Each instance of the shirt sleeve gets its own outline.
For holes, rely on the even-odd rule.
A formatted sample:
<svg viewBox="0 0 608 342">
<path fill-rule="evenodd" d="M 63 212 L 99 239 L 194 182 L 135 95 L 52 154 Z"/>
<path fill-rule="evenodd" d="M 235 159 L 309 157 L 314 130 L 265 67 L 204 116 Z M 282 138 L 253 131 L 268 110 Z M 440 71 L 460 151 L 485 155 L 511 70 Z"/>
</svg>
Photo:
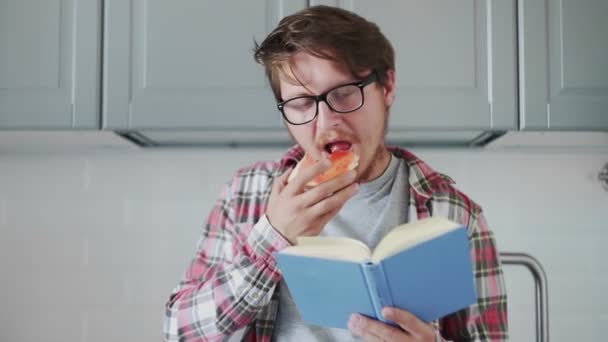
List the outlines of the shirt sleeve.
<svg viewBox="0 0 608 342">
<path fill-rule="evenodd" d="M 222 340 L 251 324 L 264 306 L 268 305 L 280 276 L 272 253 L 286 247 L 289 243 L 269 223 L 265 215 L 255 224 L 245 223 L 235 223 L 234 204 L 231 199 L 233 191 L 232 186 L 226 186 L 216 204 L 209 215 L 198 243 L 197 254 L 191 263 L 183 279 L 173 291 L 166 305 L 164 324 L 164 337 L 166 341 L 193 341 Z"/>
<path fill-rule="evenodd" d="M 468 308 L 457 312 L 442 319 L 440 324 L 442 336 L 447 340 L 460 341 L 490 341 L 495 342 L 506 341 L 508 337 L 507 318 L 507 303 L 506 292 L 501 264 L 495 242 L 493 232 L 488 229 L 487 223 L 482 213 L 472 214 L 469 224 L 469 230 L 471 250 L 477 296 L 477 302 Z"/>
</svg>

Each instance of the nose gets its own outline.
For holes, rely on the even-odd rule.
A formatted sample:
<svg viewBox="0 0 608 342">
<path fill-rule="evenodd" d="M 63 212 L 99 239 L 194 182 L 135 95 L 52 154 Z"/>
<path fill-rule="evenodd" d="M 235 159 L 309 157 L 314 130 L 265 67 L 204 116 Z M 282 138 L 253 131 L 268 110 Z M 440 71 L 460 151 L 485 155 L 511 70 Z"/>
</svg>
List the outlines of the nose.
<svg viewBox="0 0 608 342">
<path fill-rule="evenodd" d="M 317 128 L 321 131 L 338 126 L 340 121 L 343 117 L 338 113 L 334 112 L 328 105 L 325 101 L 320 101 L 318 109 L 318 114 L 316 122 Z"/>
</svg>

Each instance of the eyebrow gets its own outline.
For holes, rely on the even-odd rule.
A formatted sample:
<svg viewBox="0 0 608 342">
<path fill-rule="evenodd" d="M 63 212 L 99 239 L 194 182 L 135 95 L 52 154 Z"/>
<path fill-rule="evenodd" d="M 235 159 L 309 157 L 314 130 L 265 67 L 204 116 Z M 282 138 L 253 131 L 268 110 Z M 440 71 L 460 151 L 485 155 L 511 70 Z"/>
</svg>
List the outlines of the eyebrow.
<svg viewBox="0 0 608 342">
<path fill-rule="evenodd" d="M 292 95 L 285 97 L 283 100 L 295 98 L 299 97 L 310 96 L 317 96 L 314 94 L 300 91 Z"/>
<path fill-rule="evenodd" d="M 300 91 L 288 97 L 281 96 L 283 101 L 290 99 L 307 96 L 311 96 L 313 97 L 319 95 L 317 94 L 310 93 L 306 93 L 304 92 Z M 344 85 L 360 82 L 362 80 L 353 80 L 349 81 L 345 81 L 340 83 L 338 83 L 330 87 L 319 93 L 320 94 L 322 94 L 337 87 Z M 299 86 L 302 87 L 310 91 L 306 86 L 302 85 Z"/>
</svg>

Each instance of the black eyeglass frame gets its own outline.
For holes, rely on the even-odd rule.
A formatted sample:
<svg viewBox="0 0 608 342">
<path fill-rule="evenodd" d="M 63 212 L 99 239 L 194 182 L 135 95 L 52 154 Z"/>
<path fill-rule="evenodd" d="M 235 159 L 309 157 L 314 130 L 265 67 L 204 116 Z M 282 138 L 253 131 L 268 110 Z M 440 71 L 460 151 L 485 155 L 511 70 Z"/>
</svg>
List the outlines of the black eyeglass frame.
<svg viewBox="0 0 608 342">
<path fill-rule="evenodd" d="M 315 120 L 318 115 L 319 107 L 319 103 L 323 100 L 331 110 L 337 113 L 344 114 L 353 112 L 359 109 L 364 105 L 365 99 L 363 89 L 366 86 L 378 80 L 377 73 L 374 71 L 364 79 L 359 81 L 338 85 L 319 95 L 311 95 L 299 96 L 277 103 L 277 107 L 286 121 L 292 125 L 303 125 Z M 336 110 L 327 100 L 327 95 L 336 89 L 347 86 L 353 86 L 353 85 L 358 87 L 361 94 L 361 104 L 352 110 L 344 111 Z M 310 98 L 315 100 L 316 108 L 314 116 L 308 121 L 297 123 L 290 121 L 284 111 L 284 105 L 288 102 L 302 98 Z"/>
</svg>

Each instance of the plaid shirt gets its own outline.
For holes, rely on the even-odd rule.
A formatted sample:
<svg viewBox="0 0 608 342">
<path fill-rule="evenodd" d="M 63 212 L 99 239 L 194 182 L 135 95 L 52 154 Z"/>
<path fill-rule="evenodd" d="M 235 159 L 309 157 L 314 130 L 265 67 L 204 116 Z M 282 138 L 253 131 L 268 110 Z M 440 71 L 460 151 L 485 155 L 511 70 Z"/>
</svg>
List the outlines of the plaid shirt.
<svg viewBox="0 0 608 342">
<path fill-rule="evenodd" d="M 208 218 L 197 246 L 198 251 L 180 284 L 174 289 L 166 306 L 164 337 L 166 341 L 209 341 L 222 340 L 244 328 L 248 328 L 247 341 L 270 341 L 277 312 L 280 273 L 271 254 L 288 246 L 288 242 L 270 225 L 264 214 L 274 179 L 303 157 L 303 150 L 296 145 L 279 161 L 258 163 L 238 171 L 232 180 L 226 185 Z M 441 319 L 438 324 L 442 337 L 455 341 L 503 341 L 507 339 L 507 312 L 506 295 L 501 266 L 492 232 L 488 228 L 480 207 L 451 185 L 453 180 L 435 171 L 407 150 L 391 147 L 390 152 L 407 163 L 409 170 L 409 202 L 407 210 L 411 221 L 435 215 L 443 216 L 466 225 L 468 229 L 478 299 L 476 304 Z"/>
</svg>

